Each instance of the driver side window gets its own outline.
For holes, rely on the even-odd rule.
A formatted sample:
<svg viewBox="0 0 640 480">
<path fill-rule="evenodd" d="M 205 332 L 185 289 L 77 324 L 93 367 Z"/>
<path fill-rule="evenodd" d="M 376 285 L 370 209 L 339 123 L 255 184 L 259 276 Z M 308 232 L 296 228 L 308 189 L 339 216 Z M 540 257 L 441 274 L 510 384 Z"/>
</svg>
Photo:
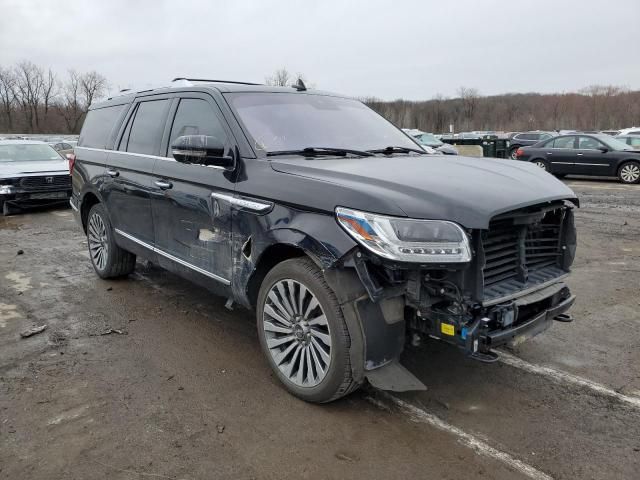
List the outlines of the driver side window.
<svg viewBox="0 0 640 480">
<path fill-rule="evenodd" d="M 200 99 L 181 99 L 176 112 L 171 130 L 170 139 L 168 147 L 170 153 L 171 146 L 178 137 L 189 135 L 203 135 L 215 137 L 225 144 L 227 143 L 227 136 L 221 122 L 212 107 L 207 101 Z"/>
<path fill-rule="evenodd" d="M 579 149 L 585 149 L 596 150 L 604 146 L 601 142 L 591 137 L 588 137 L 582 136 L 580 137 L 579 138 Z"/>
</svg>

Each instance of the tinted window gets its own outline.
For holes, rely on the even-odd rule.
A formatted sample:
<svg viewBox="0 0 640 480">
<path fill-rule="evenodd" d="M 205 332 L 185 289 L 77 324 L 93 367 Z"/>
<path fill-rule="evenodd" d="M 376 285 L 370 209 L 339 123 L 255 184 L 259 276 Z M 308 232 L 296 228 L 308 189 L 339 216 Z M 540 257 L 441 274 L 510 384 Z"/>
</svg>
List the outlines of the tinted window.
<svg viewBox="0 0 640 480">
<path fill-rule="evenodd" d="M 575 137 L 571 136 L 572 137 L 563 137 L 555 138 L 552 143 L 553 143 L 553 148 L 572 149 L 574 148 L 574 141 Z"/>
<path fill-rule="evenodd" d="M 604 146 L 602 143 L 595 139 L 591 137 L 588 137 L 582 136 L 580 137 L 579 138 L 579 149 L 591 149 L 595 150 L 599 148 Z"/>
<path fill-rule="evenodd" d="M 169 149 L 177 137 L 188 135 L 205 135 L 215 137 L 224 143 L 226 139 L 225 131 L 220 121 L 214 111 L 212 107 L 207 101 L 198 99 L 181 99 L 172 126 L 169 144 Z"/>
<path fill-rule="evenodd" d="M 168 100 L 151 101 L 141 102 L 138 107 L 130 130 L 127 144 L 126 151 L 134 153 L 147 154 L 151 155 L 156 154 L 158 145 L 161 137 L 163 127 L 165 123 L 165 108 L 167 104 Z"/>
<path fill-rule="evenodd" d="M 89 111 L 83 125 L 78 143 L 79 146 L 94 148 L 105 148 L 110 134 L 116 122 L 126 105 L 117 105 L 119 106 L 107 107 Z"/>
<path fill-rule="evenodd" d="M 542 140 L 544 140 L 553 137 L 549 134 L 540 134 L 540 137 L 538 137 Z"/>
</svg>

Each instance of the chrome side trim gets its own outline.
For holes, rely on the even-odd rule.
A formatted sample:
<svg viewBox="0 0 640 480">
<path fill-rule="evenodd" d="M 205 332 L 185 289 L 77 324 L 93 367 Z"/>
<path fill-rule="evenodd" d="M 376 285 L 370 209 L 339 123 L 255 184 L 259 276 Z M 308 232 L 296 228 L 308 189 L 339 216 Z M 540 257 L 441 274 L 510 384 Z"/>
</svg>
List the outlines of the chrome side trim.
<svg viewBox="0 0 640 480">
<path fill-rule="evenodd" d="M 87 147 L 74 147 L 77 149 L 81 149 L 100 152 L 117 154 L 135 156 L 139 157 L 155 159 L 167 160 L 176 161 L 170 158 L 152 155 L 120 151 L 116 150 L 110 150 L 97 148 Z"/>
<path fill-rule="evenodd" d="M 91 151 L 95 151 L 107 153 L 113 153 L 123 155 L 128 155 L 133 156 L 153 159 L 174 162 L 176 162 L 175 158 L 144 154 L 128 152 L 113 150 L 102 149 L 89 147 L 74 147 L 77 149 L 83 149 Z M 184 164 L 187 165 L 194 165 L 201 166 L 209 168 L 223 170 L 228 170 L 224 167 L 209 165 L 199 164 L 193 163 L 195 164 Z"/>
<path fill-rule="evenodd" d="M 575 163 L 571 162 L 552 162 L 550 163 L 556 164 L 571 165 L 575 165 Z"/>
<path fill-rule="evenodd" d="M 113 229 L 116 233 L 146 248 L 171 260 L 195 271 L 199 273 L 222 283 L 226 285 L 230 285 L 230 281 L 187 262 L 149 244 L 137 238 L 118 229 Z"/>
<path fill-rule="evenodd" d="M 79 210 L 77 206 L 73 203 L 73 199 L 71 197 L 69 200 L 69 203 L 72 209 L 76 212 L 80 211 Z"/>
<path fill-rule="evenodd" d="M 271 203 L 248 199 L 246 198 L 238 197 L 228 194 L 213 192 L 210 197 L 220 200 L 225 201 L 240 208 L 256 213 L 262 214 L 267 212 L 273 208 L 273 204 Z"/>
</svg>

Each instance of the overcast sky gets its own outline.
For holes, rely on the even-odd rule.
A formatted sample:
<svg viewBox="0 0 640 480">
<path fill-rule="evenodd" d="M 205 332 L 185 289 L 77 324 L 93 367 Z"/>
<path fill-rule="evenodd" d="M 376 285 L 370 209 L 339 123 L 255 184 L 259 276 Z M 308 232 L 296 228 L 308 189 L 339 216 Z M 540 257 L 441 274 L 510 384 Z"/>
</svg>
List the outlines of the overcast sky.
<svg viewBox="0 0 640 480">
<path fill-rule="evenodd" d="M 593 84 L 610 84 L 640 89 L 640 62 L 637 51 L 640 34 L 640 0 L 436 0 L 393 1 L 303 0 L 226 1 L 166 0 L 63 0 L 0 0 L 0 66 L 26 59 L 50 67 L 63 76 L 67 69 L 96 70 L 106 76 L 114 88 L 142 88 L 165 84 L 178 75 L 263 82 L 266 75 L 283 66 L 293 72 L 301 72 L 319 88 L 356 96 L 374 96 L 384 99 L 428 99 L 437 94 L 454 96 L 458 86 L 472 87 L 487 95 L 508 92 L 551 92 L 574 91 Z"/>
</svg>

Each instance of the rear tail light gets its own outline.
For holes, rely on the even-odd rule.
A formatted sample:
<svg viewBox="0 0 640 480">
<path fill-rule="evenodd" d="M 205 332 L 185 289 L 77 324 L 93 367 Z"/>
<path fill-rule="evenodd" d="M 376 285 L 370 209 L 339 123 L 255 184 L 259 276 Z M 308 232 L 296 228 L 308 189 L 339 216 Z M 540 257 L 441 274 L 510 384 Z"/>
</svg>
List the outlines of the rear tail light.
<svg viewBox="0 0 640 480">
<path fill-rule="evenodd" d="M 68 161 L 69 172 L 71 175 L 75 164 L 76 159 L 76 155 L 73 153 L 69 153 L 65 155 Z"/>
<path fill-rule="evenodd" d="M 516 151 L 516 158 L 519 158 L 525 154 L 524 150 L 522 148 L 518 148 Z"/>
</svg>

